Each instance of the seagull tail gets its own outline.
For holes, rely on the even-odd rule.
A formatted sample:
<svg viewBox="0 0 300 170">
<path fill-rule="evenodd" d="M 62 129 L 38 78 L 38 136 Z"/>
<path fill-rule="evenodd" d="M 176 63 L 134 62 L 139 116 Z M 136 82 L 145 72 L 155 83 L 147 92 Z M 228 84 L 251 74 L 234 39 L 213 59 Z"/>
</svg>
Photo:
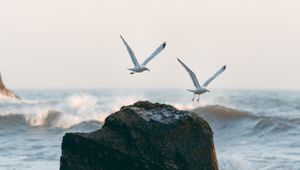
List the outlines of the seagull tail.
<svg viewBox="0 0 300 170">
<path fill-rule="evenodd" d="M 186 89 L 188 91 L 194 93 L 194 90 Z"/>
</svg>

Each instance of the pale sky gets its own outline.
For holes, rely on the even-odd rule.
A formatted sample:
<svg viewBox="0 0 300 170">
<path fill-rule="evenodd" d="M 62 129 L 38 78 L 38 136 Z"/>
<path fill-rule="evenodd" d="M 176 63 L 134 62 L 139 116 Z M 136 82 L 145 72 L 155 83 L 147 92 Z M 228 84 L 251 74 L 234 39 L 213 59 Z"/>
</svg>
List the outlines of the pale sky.
<svg viewBox="0 0 300 170">
<path fill-rule="evenodd" d="M 300 89 L 300 0 L 294 0 L 198 0 L 187 0 L 183 1 L 167 0 L 153 0 L 149 1 L 135 0 L 111 1 L 93 0 L 11 0 L 0 2 L 0 70 L 6 85 L 12 88 L 22 89 L 49 88 L 141 88 L 193 88 L 191 80 L 176 59 L 178 57 L 194 70 L 200 82 L 203 82 L 223 65 L 227 64 L 227 71 L 210 84 L 210 88 L 223 88 Z M 166 49 L 147 65 L 151 71 L 130 76 L 126 68 L 133 66 L 129 56 L 119 36 L 121 33 L 126 39 L 141 62 L 153 52 L 163 41 L 167 41 Z"/>
</svg>

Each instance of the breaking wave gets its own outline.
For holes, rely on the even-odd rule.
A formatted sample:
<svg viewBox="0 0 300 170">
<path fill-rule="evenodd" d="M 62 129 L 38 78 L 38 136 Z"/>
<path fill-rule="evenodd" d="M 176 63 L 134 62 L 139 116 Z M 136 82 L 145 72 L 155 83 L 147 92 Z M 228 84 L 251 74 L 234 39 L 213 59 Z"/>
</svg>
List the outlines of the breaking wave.
<svg viewBox="0 0 300 170">
<path fill-rule="evenodd" d="M 191 110 L 203 117 L 210 122 L 210 124 L 220 130 L 225 131 L 224 127 L 231 127 L 233 126 L 239 129 L 243 129 L 245 127 L 253 132 L 257 132 L 267 134 L 271 134 L 283 132 L 287 131 L 291 129 L 295 129 L 300 122 L 300 118 L 279 117 L 277 116 L 265 116 L 257 115 L 254 113 L 246 111 L 231 108 L 219 105 L 210 105 L 201 107 Z"/>
<path fill-rule="evenodd" d="M 195 112 L 201 114 L 209 114 L 210 116 L 214 116 L 218 118 L 235 118 L 250 117 L 254 115 L 250 112 L 234 109 L 227 107 L 219 105 L 207 105 L 209 106 L 200 107 L 193 110 Z"/>
<path fill-rule="evenodd" d="M 110 114 L 120 109 L 120 107 L 124 105 L 128 105 L 134 103 L 138 98 L 129 96 L 125 97 L 120 97 L 110 98 L 109 102 L 103 100 L 106 98 L 87 94 L 76 94 L 67 96 L 65 99 L 59 100 L 46 100 L 42 101 L 34 100 L 25 100 L 21 101 L 9 100 L 0 101 L 0 105 L 7 106 L 0 110 L 0 118 L 1 126 L 8 125 L 18 126 L 39 127 L 46 127 L 61 128 L 65 129 L 70 128 L 79 124 L 89 122 L 96 122 L 103 123 L 106 117 Z"/>
<path fill-rule="evenodd" d="M 14 109 L 4 109 L 0 115 L 1 126 L 13 126 L 42 127 L 50 127 L 67 129 L 82 123 L 91 122 L 96 122 L 103 123 L 106 117 L 110 114 L 120 109 L 121 106 L 134 103 L 137 99 L 136 97 L 116 98 L 111 100 L 111 102 L 107 103 L 102 102 L 100 97 L 84 94 L 76 94 L 66 97 L 64 100 L 55 102 L 56 101 L 29 101 L 15 102 L 11 103 Z M 243 122 L 242 127 L 247 125 L 248 131 L 250 128 L 252 132 L 265 132 L 265 134 L 274 133 L 278 133 L 286 131 L 295 127 L 300 123 L 300 119 L 294 118 L 293 119 L 271 116 L 258 116 L 251 112 L 231 108 L 219 105 L 210 105 L 199 107 L 194 110 L 192 105 L 175 104 L 173 105 L 182 110 L 191 110 L 203 117 L 216 129 L 224 131 L 224 127 L 230 127 L 234 126 L 241 129 L 241 122 Z"/>
<path fill-rule="evenodd" d="M 98 124 L 102 124 L 102 122 L 95 120 L 88 120 L 82 119 L 79 117 L 73 116 L 73 117 L 69 115 L 67 116 L 60 112 L 52 110 L 48 111 L 42 112 L 41 113 L 28 115 L 16 114 L 12 114 L 4 115 L 0 116 L 0 123 L 1 123 L 0 127 L 6 128 L 33 127 L 31 128 L 35 127 L 56 128 L 61 128 L 63 129 L 72 128 L 75 126 L 83 124 L 87 124 L 92 123 L 93 125 L 96 121 Z"/>
</svg>

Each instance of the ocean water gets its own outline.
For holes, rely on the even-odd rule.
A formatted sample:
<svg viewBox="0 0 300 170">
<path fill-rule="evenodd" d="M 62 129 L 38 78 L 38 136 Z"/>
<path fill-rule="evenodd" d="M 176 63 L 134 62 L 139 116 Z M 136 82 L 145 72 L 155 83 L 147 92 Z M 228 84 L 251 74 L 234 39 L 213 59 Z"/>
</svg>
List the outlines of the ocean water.
<svg viewBox="0 0 300 170">
<path fill-rule="evenodd" d="M 19 101 L 0 99 L 0 170 L 23 170 L 27 169 L 36 170 L 50 170 L 59 169 L 60 148 L 63 135 L 68 132 L 89 132 L 101 128 L 103 122 L 108 115 L 118 110 L 121 106 L 132 104 L 139 100 L 149 100 L 153 102 L 165 102 L 183 110 L 192 110 L 200 115 L 209 122 L 214 133 L 214 139 L 220 170 L 245 170 L 260 169 L 265 170 L 274 169 L 287 170 L 300 169 L 300 91 L 275 91 L 253 90 L 215 90 L 202 96 L 199 103 L 191 101 L 192 94 L 182 89 L 173 89 L 121 90 L 104 89 L 100 90 L 20 90 L 15 92 L 25 100 Z"/>
</svg>

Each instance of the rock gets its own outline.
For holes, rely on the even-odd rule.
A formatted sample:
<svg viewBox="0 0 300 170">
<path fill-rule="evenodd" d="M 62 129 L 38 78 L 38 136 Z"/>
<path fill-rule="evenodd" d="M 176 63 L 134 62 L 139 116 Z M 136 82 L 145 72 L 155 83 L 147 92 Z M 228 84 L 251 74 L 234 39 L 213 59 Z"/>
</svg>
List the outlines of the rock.
<svg viewBox="0 0 300 170">
<path fill-rule="evenodd" d="M 0 98 L 5 98 L 18 99 L 19 101 L 20 97 L 15 94 L 15 93 L 8 89 L 6 87 L 2 81 L 1 72 L 0 75 Z"/>
<path fill-rule="evenodd" d="M 207 122 L 200 117 L 190 112 L 178 110 L 172 106 L 163 104 L 140 101 L 132 105 L 123 107 L 117 112 L 106 118 L 105 123 L 102 128 L 94 132 L 88 133 L 68 133 L 63 137 L 62 148 L 62 155 L 60 161 L 60 170 L 139 170 L 143 169 L 148 170 L 182 170 L 186 169 L 193 170 L 217 170 L 218 168 L 213 139 L 213 133 Z"/>
</svg>

